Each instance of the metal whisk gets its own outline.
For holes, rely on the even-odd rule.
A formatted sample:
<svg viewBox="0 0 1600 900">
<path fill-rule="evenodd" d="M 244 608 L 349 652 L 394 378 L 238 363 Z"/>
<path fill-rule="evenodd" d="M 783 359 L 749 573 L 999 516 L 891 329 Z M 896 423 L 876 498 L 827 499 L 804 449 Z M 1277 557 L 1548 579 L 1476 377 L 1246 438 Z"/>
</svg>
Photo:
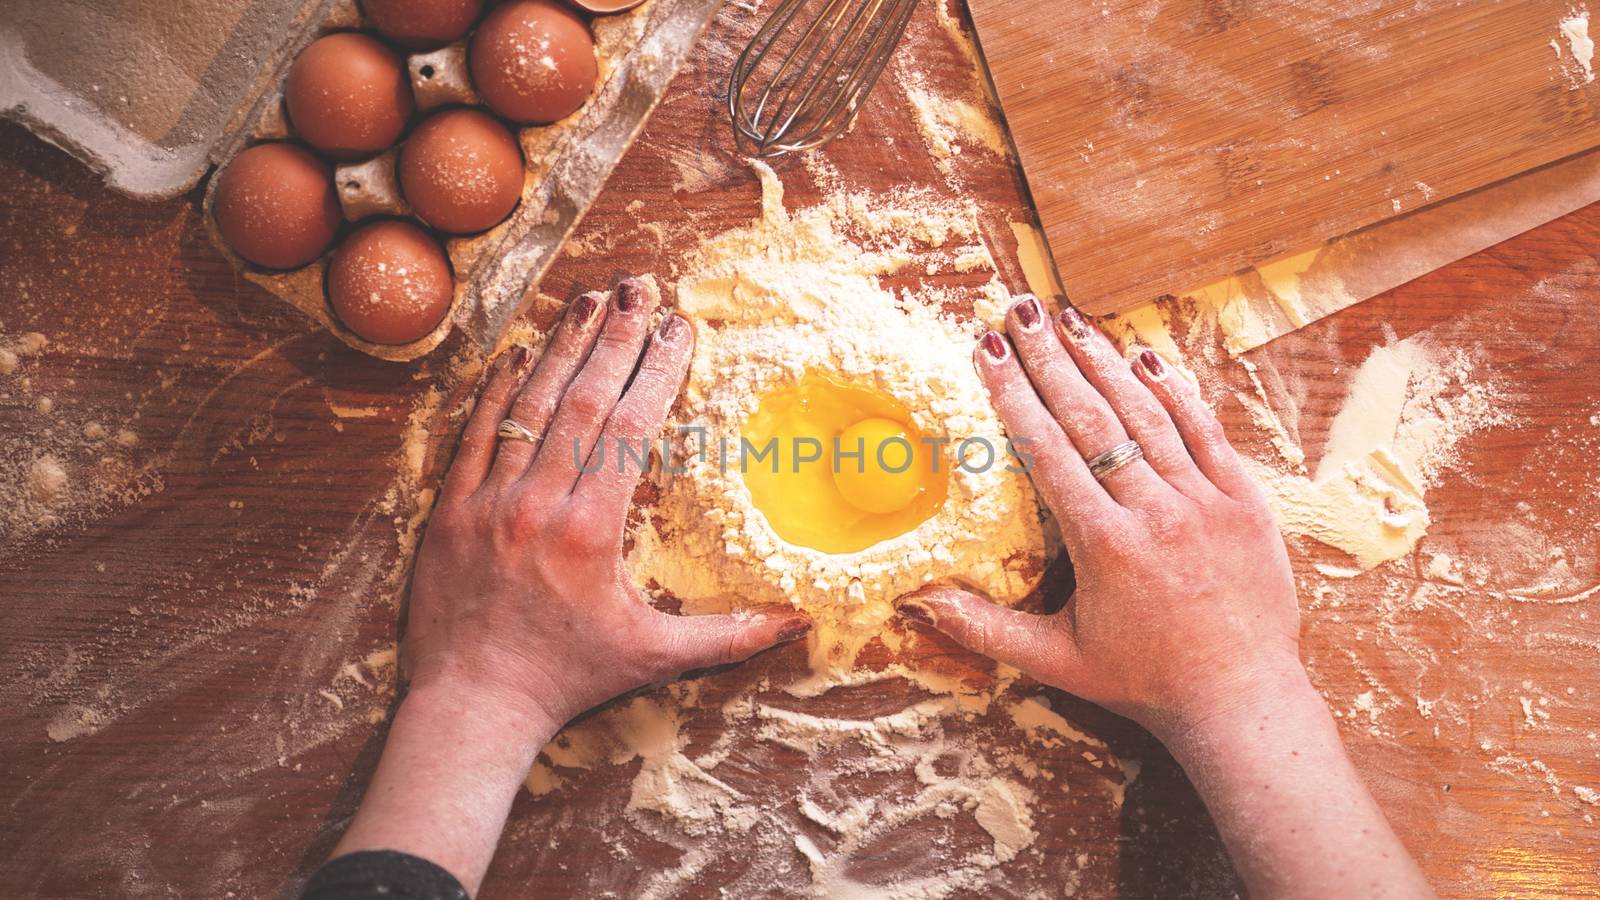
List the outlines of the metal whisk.
<svg viewBox="0 0 1600 900">
<path fill-rule="evenodd" d="M 847 131 L 901 38 L 918 0 L 782 0 L 735 62 L 728 84 L 728 108 L 739 149 L 751 157 L 769 158 L 818 146 Z M 804 26 L 800 14 L 821 4 L 818 13 Z"/>
</svg>

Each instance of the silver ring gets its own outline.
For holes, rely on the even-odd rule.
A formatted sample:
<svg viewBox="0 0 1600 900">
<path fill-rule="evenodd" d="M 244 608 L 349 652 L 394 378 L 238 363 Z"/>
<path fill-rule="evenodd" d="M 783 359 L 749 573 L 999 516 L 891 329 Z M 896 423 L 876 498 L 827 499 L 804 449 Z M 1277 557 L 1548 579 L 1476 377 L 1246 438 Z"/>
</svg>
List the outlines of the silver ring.
<svg viewBox="0 0 1600 900">
<path fill-rule="evenodd" d="M 517 421 L 508 418 L 502 420 L 497 429 L 498 438 L 523 441 L 538 446 L 542 441 L 542 437 Z"/>
<path fill-rule="evenodd" d="M 1129 439 L 1090 459 L 1086 460 L 1090 474 L 1102 482 L 1112 473 L 1129 464 L 1143 458 L 1144 455 L 1141 446 L 1135 441 Z"/>
</svg>

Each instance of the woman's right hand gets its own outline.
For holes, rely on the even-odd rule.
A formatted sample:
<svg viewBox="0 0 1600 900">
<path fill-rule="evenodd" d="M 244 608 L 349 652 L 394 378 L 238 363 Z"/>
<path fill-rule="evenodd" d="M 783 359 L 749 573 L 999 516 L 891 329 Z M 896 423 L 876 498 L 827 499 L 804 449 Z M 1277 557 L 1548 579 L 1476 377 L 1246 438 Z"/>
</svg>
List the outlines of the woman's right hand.
<svg viewBox="0 0 1600 900">
<path fill-rule="evenodd" d="M 930 586 L 896 601 L 901 613 L 932 625 L 966 646 L 1020 668 L 1030 676 L 1133 718 L 1163 738 L 1280 687 L 1284 678 L 1303 677 L 1298 655 L 1298 608 L 1286 551 L 1270 510 L 1210 410 L 1187 380 L 1146 349 L 1130 366 L 1109 339 L 1070 307 L 1053 322 L 1030 296 L 1013 305 L 1006 318 L 1010 339 L 992 331 L 981 338 L 974 359 L 1012 440 L 1032 456 L 1031 474 L 1038 493 L 1054 514 L 1076 572 L 1077 590 L 1063 610 L 1043 616 L 1011 610 L 956 587 Z M 1084 461 L 1132 438 L 1145 456 L 1097 481 Z"/>
<path fill-rule="evenodd" d="M 1350 763 L 1324 699 L 1309 681 L 1298 655 L 1298 608 L 1286 550 L 1264 499 L 1196 390 L 1147 349 L 1130 367 L 1105 336 L 1071 308 L 1052 325 L 1034 298 L 1025 298 L 1008 311 L 1007 338 L 991 331 L 978 342 L 977 364 L 1012 439 L 1033 456 L 1033 484 L 1055 515 L 1075 567 L 1079 586 L 1063 610 L 1049 616 L 1018 612 L 954 587 L 929 587 L 896 601 L 901 613 L 932 625 L 972 649 L 1000 659 L 1041 680 L 1136 720 L 1160 738 L 1196 785 L 1252 895 L 1276 897 L 1432 897 L 1431 889 Z M 1132 438 L 1145 456 L 1096 480 L 1086 461 Z"/>
</svg>

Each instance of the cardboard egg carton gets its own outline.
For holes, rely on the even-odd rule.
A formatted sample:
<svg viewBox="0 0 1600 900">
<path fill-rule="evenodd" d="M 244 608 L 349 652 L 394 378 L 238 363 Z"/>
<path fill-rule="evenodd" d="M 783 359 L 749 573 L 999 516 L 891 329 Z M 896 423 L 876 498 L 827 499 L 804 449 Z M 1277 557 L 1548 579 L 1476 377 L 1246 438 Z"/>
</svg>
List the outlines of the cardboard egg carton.
<svg viewBox="0 0 1600 900">
<path fill-rule="evenodd" d="M 212 164 L 224 164 L 250 144 L 293 137 L 283 111 L 282 88 L 289 67 L 302 48 L 327 32 L 365 27 L 355 0 L 279 0 L 249 4 L 242 12 L 231 0 L 215 0 L 215 16 L 201 15 L 196 22 L 164 22 L 155 18 L 85 24 L 81 8 L 58 3 L 60 22 L 39 11 L 0 26 L 0 114 L 14 118 L 104 173 L 112 187 L 135 196 L 171 197 L 191 188 Z M 527 165 L 520 203 L 507 219 L 480 235 L 441 236 L 455 274 L 455 293 L 447 315 L 431 333 L 410 344 L 386 345 L 364 341 L 340 323 L 326 300 L 324 282 L 331 251 L 304 268 L 288 271 L 264 270 L 236 257 L 219 236 L 211 212 L 216 180 L 213 174 L 203 196 L 204 219 L 211 238 L 247 278 L 311 317 L 352 347 L 387 360 L 411 360 L 430 352 L 456 329 L 481 346 L 491 347 L 533 298 L 533 290 L 639 130 L 717 7 L 720 0 L 651 0 L 629 11 L 591 19 L 600 64 L 595 92 L 580 110 L 552 125 L 514 128 Z M 409 213 L 394 176 L 395 147 L 373 159 L 337 166 L 335 184 L 347 221 Z M 438 106 L 478 103 L 467 75 L 466 41 L 406 58 L 417 106 L 416 121 Z M 81 70 L 49 56 L 74 50 L 48 40 L 66 26 L 86 31 L 126 72 L 91 61 L 76 83 L 61 84 L 60 75 Z M 184 59 L 151 61 L 170 50 L 175 29 L 188 29 Z M 126 99 L 132 91 L 138 102 L 121 103 L 104 96 L 109 83 Z M 217 120 L 213 126 L 199 125 L 196 108 Z M 188 80 L 155 76 L 186 71 Z M 259 30 L 275 23 L 278 30 L 264 36 Z"/>
</svg>

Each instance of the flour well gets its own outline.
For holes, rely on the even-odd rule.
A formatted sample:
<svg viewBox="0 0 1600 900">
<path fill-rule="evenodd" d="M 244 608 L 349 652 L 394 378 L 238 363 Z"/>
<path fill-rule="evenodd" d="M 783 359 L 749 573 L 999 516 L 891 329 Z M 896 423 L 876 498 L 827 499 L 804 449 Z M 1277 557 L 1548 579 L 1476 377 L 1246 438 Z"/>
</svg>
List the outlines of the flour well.
<svg viewBox="0 0 1600 900">
<path fill-rule="evenodd" d="M 895 597 L 930 582 L 957 577 L 1004 603 L 1025 596 L 1040 574 L 1050 540 L 1027 476 L 997 463 L 968 467 L 951 466 L 947 500 L 939 511 L 915 529 L 852 554 L 828 554 L 784 542 L 757 509 L 723 438 L 736 441 L 763 396 L 813 373 L 878 391 L 905 405 L 922 434 L 982 439 L 1004 450 L 1004 432 L 970 360 L 976 331 L 916 297 L 897 295 L 879 281 L 910 264 L 906 231 L 893 226 L 902 217 L 917 220 L 911 236 L 932 245 L 969 231 L 962 206 L 933 213 L 890 209 L 859 196 L 791 213 L 783 205 L 781 184 L 771 170 L 759 165 L 764 191 L 762 216 L 749 226 L 708 238 L 690 260 L 676 285 L 678 310 L 696 323 L 698 346 L 676 424 L 694 430 L 682 455 L 683 473 L 666 478 L 657 512 L 638 532 L 629 567 L 637 581 L 666 589 L 696 611 L 723 610 L 734 604 L 794 603 L 817 620 L 817 670 L 848 671 L 857 649 L 880 630 Z M 846 235 L 851 229 L 879 246 L 870 250 Z"/>
</svg>

